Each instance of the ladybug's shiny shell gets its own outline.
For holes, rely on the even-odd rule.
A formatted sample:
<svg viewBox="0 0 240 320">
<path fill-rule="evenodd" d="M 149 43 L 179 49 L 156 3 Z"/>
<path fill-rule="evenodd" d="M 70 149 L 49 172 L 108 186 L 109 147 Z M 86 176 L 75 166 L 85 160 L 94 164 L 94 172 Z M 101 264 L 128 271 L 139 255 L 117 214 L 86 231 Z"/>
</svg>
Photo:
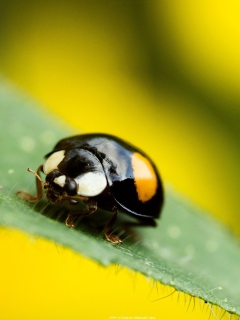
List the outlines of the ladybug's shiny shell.
<svg viewBox="0 0 240 320">
<path fill-rule="evenodd" d="M 159 175 L 155 166 L 148 156 L 138 149 L 122 140 L 116 137 L 105 134 L 85 134 L 64 139 L 57 143 L 53 151 L 46 156 L 48 158 L 43 167 L 44 173 L 50 176 L 46 181 L 53 179 L 56 189 L 65 189 L 68 194 L 74 195 L 74 193 L 84 197 L 98 197 L 98 205 L 103 209 L 109 210 L 111 205 L 115 203 L 117 207 L 131 214 L 144 218 L 154 219 L 159 217 L 163 201 L 163 190 L 161 181 Z M 53 174 L 54 179 L 50 178 Z M 72 187 L 68 188 L 70 183 Z"/>
<path fill-rule="evenodd" d="M 42 185 L 45 190 L 46 196 L 51 202 L 56 203 L 66 200 L 73 204 L 77 204 L 79 200 L 83 200 L 86 206 L 86 210 L 78 209 L 69 213 L 66 220 L 66 226 L 73 227 L 76 216 L 81 216 L 90 214 L 96 211 L 98 207 L 113 212 L 112 218 L 105 226 L 104 231 L 107 240 L 113 243 L 121 243 L 120 238 L 112 233 L 112 228 L 117 218 L 118 210 L 124 211 L 136 217 L 140 224 L 155 226 L 155 219 L 159 217 L 163 201 L 163 190 L 161 181 L 159 175 L 155 166 L 148 156 L 138 149 L 118 138 L 107 134 L 86 134 L 71 137 L 61 140 L 55 147 L 53 151 L 46 155 L 47 160 L 44 164 L 39 166 L 37 173 L 30 169 L 27 169 L 36 176 L 37 188 L 37 195 L 33 196 L 26 192 L 22 191 L 16 193 L 21 194 L 22 198 L 30 202 L 34 202 L 38 200 L 43 196 Z M 44 172 L 46 176 L 45 183 L 40 176 L 40 172 Z"/>
</svg>

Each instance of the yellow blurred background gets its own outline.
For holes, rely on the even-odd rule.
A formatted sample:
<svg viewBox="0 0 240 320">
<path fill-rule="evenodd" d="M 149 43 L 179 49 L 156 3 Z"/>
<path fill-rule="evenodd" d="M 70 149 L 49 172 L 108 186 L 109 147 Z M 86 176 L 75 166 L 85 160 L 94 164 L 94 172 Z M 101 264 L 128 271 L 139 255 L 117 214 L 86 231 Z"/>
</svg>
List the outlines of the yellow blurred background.
<svg viewBox="0 0 240 320">
<path fill-rule="evenodd" d="M 240 170 L 239 166 L 240 106 L 240 4 L 236 1 L 158 1 L 150 0 L 130 1 L 125 0 L 87 1 L 28 1 L 0 1 L 0 73 L 20 88 L 33 96 L 45 106 L 41 109 L 47 116 L 63 120 L 79 132 L 105 132 L 115 134 L 137 145 L 154 159 L 166 184 L 169 183 L 201 207 L 209 211 L 235 232 L 240 235 L 239 210 Z M 196 305 L 187 310 L 187 304 L 175 295 L 156 304 L 150 303 L 148 297 L 150 290 L 148 281 L 139 275 L 133 275 L 128 271 L 115 272 L 115 267 L 104 269 L 94 263 L 61 248 L 59 253 L 54 245 L 41 240 L 33 241 L 24 235 L 4 230 L 1 234 L 2 247 L 6 263 L 4 272 L 18 280 L 17 288 L 14 280 L 10 287 L 5 277 L 1 280 L 2 286 L 0 304 L 6 314 L 4 319 L 29 319 L 35 314 L 46 319 L 108 319 L 112 316 L 153 316 L 157 319 L 208 319 L 210 311 Z M 14 277 L 10 266 L 14 267 L 14 259 L 21 261 Z M 4 296 L 10 296 L 13 289 L 14 300 L 7 300 Z M 162 285 L 160 295 L 167 294 Z M 16 308 L 11 307 L 13 302 Z"/>
</svg>

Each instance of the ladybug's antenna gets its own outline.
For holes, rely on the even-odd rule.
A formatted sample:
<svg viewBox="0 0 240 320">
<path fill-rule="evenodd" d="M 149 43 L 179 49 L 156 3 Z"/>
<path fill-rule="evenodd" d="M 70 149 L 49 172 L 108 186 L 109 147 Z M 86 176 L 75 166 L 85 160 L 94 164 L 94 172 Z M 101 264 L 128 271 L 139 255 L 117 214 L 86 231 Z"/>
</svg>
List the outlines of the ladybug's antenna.
<svg viewBox="0 0 240 320">
<path fill-rule="evenodd" d="M 29 168 L 27 170 L 31 173 L 35 175 L 36 177 L 42 184 L 44 186 L 48 185 L 48 183 L 44 182 L 41 178 L 36 172 Z"/>
</svg>

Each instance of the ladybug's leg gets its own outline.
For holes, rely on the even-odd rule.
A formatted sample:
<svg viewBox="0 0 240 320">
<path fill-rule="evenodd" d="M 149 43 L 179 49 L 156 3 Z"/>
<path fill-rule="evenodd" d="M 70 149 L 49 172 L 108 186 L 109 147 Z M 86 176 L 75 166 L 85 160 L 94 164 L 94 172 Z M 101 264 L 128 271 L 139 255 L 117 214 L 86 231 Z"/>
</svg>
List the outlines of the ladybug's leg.
<svg viewBox="0 0 240 320">
<path fill-rule="evenodd" d="M 33 196 L 28 193 L 24 191 L 19 191 L 15 194 L 17 195 L 21 194 L 21 198 L 29 202 L 35 202 L 41 199 L 43 195 L 42 190 L 42 185 L 45 183 L 41 180 L 40 175 L 40 173 L 43 169 L 43 165 L 41 165 L 37 170 L 37 174 L 30 169 L 28 167 L 28 171 L 34 174 L 35 174 L 36 178 L 36 185 L 37 195 L 35 196 Z"/>
<path fill-rule="evenodd" d="M 97 210 L 97 203 L 95 199 L 90 199 L 85 202 L 87 209 L 88 210 L 78 210 L 69 212 L 67 218 L 65 222 L 68 227 L 73 228 L 74 226 L 75 219 L 80 216 L 84 216 L 89 215 L 93 213 Z"/>
<path fill-rule="evenodd" d="M 113 212 L 114 214 L 110 221 L 107 224 L 104 229 L 104 232 L 107 240 L 112 243 L 115 244 L 121 244 L 122 242 L 120 238 L 116 235 L 112 234 L 112 228 L 115 223 L 117 219 L 118 212 L 117 207 L 114 206 L 113 208 Z"/>
</svg>

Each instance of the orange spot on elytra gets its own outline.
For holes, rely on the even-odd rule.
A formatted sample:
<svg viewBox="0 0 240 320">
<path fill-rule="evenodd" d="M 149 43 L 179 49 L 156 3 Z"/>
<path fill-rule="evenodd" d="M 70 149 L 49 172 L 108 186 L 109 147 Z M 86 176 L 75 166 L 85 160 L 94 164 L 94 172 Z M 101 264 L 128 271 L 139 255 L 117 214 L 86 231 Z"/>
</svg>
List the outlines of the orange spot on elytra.
<svg viewBox="0 0 240 320">
<path fill-rule="evenodd" d="M 138 152 L 134 152 L 132 155 L 132 164 L 134 176 L 134 180 L 138 196 L 138 198 L 141 202 L 145 202 L 150 200 L 155 194 L 157 189 L 157 177 L 154 169 L 150 161 Z"/>
</svg>

